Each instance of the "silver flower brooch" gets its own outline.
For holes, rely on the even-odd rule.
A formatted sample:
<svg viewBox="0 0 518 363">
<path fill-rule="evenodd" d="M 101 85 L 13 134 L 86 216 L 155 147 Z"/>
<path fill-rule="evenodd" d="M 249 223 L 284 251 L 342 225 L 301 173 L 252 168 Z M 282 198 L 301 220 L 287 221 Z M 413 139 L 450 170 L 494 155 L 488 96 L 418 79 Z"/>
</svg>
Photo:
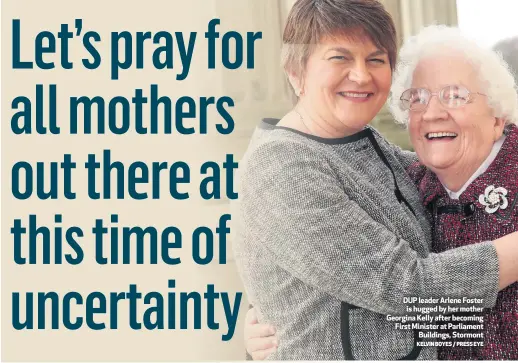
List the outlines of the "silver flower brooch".
<svg viewBox="0 0 518 363">
<path fill-rule="evenodd" d="M 484 194 L 479 195 L 479 203 L 486 207 L 485 210 L 488 213 L 495 213 L 499 209 L 506 209 L 508 205 L 508 201 L 506 197 L 507 195 L 507 190 L 502 187 L 495 188 L 492 184 L 486 188 Z"/>
</svg>

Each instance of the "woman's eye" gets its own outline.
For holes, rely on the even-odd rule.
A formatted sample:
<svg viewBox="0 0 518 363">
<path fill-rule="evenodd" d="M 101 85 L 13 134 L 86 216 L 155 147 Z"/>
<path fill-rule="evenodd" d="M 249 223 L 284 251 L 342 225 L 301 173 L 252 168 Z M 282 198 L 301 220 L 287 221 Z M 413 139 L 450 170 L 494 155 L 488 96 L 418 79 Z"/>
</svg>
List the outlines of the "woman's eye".
<svg viewBox="0 0 518 363">
<path fill-rule="evenodd" d="M 347 59 L 343 56 L 333 56 L 328 59 L 330 60 L 343 60 Z"/>
<path fill-rule="evenodd" d="M 386 63 L 384 59 L 374 58 L 372 59 L 371 59 L 368 61 L 380 64 L 384 64 Z"/>
<path fill-rule="evenodd" d="M 458 94 L 451 94 L 450 97 L 450 99 L 454 99 L 457 100 L 459 99 L 464 100 L 467 98 L 463 96 Z"/>
</svg>

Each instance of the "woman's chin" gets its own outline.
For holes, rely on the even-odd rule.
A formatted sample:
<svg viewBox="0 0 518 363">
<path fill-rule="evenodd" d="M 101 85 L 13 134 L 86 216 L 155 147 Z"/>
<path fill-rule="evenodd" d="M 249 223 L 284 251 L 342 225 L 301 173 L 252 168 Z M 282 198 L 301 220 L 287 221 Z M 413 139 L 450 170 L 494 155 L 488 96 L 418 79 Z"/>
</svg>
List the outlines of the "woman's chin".
<svg viewBox="0 0 518 363">
<path fill-rule="evenodd" d="M 435 173 L 439 172 L 440 173 L 449 170 L 453 164 L 451 160 L 445 159 L 435 159 L 431 160 L 429 159 L 424 162 L 422 162 L 427 168 L 431 170 Z"/>
</svg>

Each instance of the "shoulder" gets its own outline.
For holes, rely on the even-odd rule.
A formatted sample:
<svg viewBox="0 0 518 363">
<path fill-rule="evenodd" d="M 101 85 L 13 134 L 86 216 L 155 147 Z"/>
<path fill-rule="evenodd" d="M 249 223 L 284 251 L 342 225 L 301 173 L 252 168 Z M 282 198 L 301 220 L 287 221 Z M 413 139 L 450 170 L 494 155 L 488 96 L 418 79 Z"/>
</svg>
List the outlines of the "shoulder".
<svg viewBox="0 0 518 363">
<path fill-rule="evenodd" d="M 294 174 L 302 169 L 315 168 L 323 168 L 327 166 L 327 159 L 325 151 L 318 143 L 295 134 L 291 135 L 289 131 L 275 130 L 254 137 L 247 150 L 243 158 L 240 168 L 245 174 L 250 172 L 259 171 L 262 175 L 275 174 Z"/>
<path fill-rule="evenodd" d="M 510 124 L 505 127 L 504 133 L 506 136 L 506 137 L 510 139 L 510 143 L 514 145 L 512 146 L 516 146 L 518 143 L 518 128 L 516 124 Z"/>
<path fill-rule="evenodd" d="M 261 140 L 248 150 L 238 170 L 237 183 L 241 199 L 246 203 L 261 200 L 267 199 L 277 204 L 282 199 L 283 204 L 293 206 L 308 203 L 319 195 L 336 192 L 339 187 L 337 171 L 330 163 L 326 154 L 327 149 L 310 140 L 305 140 L 294 137 L 281 135 Z M 301 200 L 301 196 L 305 197 L 308 201 Z"/>
</svg>

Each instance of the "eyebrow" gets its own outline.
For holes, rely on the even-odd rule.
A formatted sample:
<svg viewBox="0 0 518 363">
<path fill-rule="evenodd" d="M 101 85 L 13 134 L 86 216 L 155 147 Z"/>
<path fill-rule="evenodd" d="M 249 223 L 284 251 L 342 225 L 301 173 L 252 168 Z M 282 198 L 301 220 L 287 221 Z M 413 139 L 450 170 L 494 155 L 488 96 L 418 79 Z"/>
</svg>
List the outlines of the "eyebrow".
<svg viewBox="0 0 518 363">
<path fill-rule="evenodd" d="M 351 51 L 345 48 L 341 47 L 334 47 L 327 50 L 326 53 L 330 51 L 337 51 L 351 56 L 353 55 Z M 377 50 L 369 54 L 367 57 L 372 57 L 381 55 L 385 55 L 386 53 L 385 51 L 378 49 Z"/>
</svg>

